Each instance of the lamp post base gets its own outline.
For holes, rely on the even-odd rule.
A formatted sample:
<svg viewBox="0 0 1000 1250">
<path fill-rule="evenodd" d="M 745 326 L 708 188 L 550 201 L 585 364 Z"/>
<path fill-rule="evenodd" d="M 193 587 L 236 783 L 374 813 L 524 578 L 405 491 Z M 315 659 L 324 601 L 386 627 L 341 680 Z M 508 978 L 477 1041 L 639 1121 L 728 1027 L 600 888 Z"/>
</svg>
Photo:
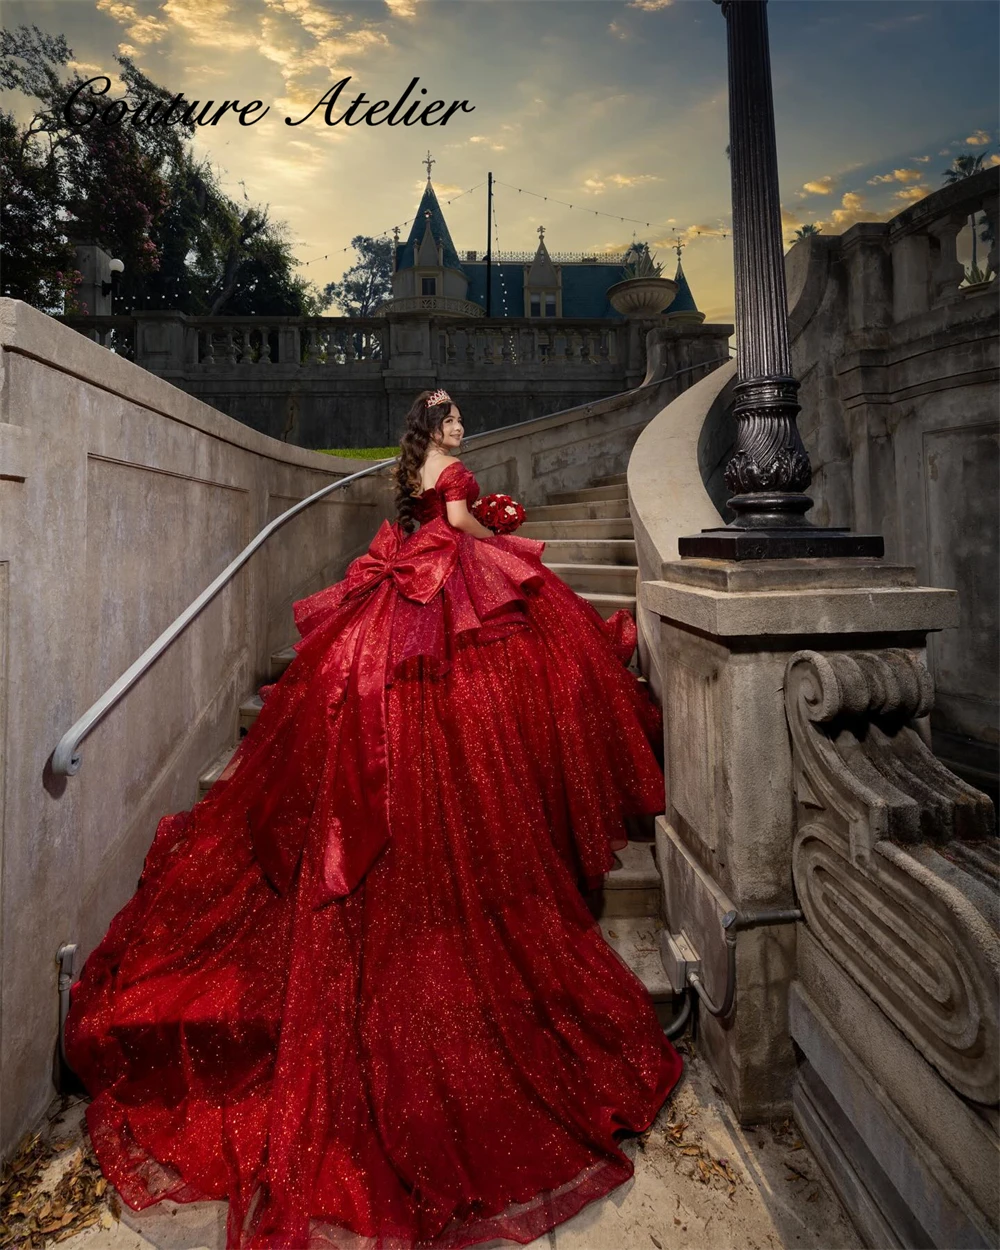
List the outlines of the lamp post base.
<svg viewBox="0 0 1000 1250">
<path fill-rule="evenodd" d="M 723 527 L 703 531 L 699 534 L 678 538 L 678 548 L 681 558 L 717 559 L 734 561 L 812 558 L 884 557 L 884 538 L 878 535 L 852 533 L 845 527 L 823 528 L 804 526 L 800 528 L 776 528 L 772 529 Z"/>
</svg>

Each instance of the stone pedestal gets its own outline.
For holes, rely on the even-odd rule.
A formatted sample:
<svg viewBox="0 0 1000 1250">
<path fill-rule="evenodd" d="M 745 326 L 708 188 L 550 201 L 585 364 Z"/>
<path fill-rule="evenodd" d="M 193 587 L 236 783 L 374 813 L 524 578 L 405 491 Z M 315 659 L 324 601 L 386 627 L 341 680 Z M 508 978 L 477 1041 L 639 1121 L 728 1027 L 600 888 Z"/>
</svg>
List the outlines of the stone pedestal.
<svg viewBox="0 0 1000 1250">
<path fill-rule="evenodd" d="M 662 579 L 641 585 L 640 605 L 660 619 L 658 644 L 665 728 L 666 811 L 657 828 L 657 848 L 664 881 L 667 928 L 684 937 L 702 963 L 702 980 L 714 1001 L 723 1001 L 727 960 L 721 918 L 729 909 L 794 906 L 792 844 L 796 826 L 792 752 L 785 708 L 785 669 L 790 656 L 806 647 L 821 654 L 902 648 L 922 659 L 928 632 L 955 625 L 959 614 L 955 592 L 916 586 L 914 570 L 873 559 L 752 561 L 685 560 L 664 564 Z M 712 1064 L 728 1099 L 744 1124 L 790 1113 L 795 1062 L 788 1021 L 788 991 L 795 973 L 797 931 L 794 925 L 753 929 L 737 936 L 737 994 L 734 1012 L 723 1022 L 700 1009 L 700 1046 Z"/>
</svg>

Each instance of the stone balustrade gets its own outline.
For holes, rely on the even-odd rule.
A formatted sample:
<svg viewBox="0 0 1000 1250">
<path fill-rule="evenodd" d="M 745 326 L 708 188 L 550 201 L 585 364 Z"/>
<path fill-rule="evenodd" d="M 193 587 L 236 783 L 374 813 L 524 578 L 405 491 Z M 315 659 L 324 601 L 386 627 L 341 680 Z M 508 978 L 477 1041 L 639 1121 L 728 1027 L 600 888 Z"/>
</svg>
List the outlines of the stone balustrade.
<svg viewBox="0 0 1000 1250">
<path fill-rule="evenodd" d="M 545 319 L 506 318 L 486 320 L 482 319 L 464 323 L 451 321 L 434 325 L 431 350 L 436 350 L 436 361 L 441 364 L 498 365 L 517 367 L 540 365 L 552 369 L 563 365 L 620 367 L 627 361 L 628 337 L 624 324 L 606 323 L 601 324 L 573 319 Z"/>
</svg>

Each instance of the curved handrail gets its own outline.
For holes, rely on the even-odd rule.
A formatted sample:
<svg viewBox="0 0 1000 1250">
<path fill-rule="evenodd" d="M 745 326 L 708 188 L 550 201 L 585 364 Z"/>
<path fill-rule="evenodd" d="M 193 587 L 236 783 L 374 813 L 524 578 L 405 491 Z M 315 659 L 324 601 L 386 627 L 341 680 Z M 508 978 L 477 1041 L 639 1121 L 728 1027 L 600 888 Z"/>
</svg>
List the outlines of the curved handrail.
<svg viewBox="0 0 1000 1250">
<path fill-rule="evenodd" d="M 336 480 L 295 504 L 265 526 L 254 538 L 171 624 L 146 649 L 121 676 L 62 736 L 52 756 L 52 772 L 57 775 L 76 775 L 82 763 L 78 749 L 82 740 L 204 608 L 275 531 L 304 509 L 333 491 L 394 463 L 397 456 L 373 464 Z"/>
<path fill-rule="evenodd" d="M 80 744 L 87 735 L 231 579 L 265 541 L 291 518 L 328 494 L 358 479 L 372 474 L 396 462 L 399 457 L 392 457 L 378 462 L 336 480 L 297 503 L 266 525 L 177 618 L 158 636 L 121 676 L 62 736 L 52 755 L 52 772 L 56 775 L 75 776 L 81 766 Z M 665 378 L 634 388 L 628 394 L 660 385 L 695 369 L 725 361 L 722 357 L 688 366 Z M 502 427 L 503 432 L 538 421 L 537 417 Z M 464 444 L 498 431 L 490 430 L 471 435 Z"/>
</svg>

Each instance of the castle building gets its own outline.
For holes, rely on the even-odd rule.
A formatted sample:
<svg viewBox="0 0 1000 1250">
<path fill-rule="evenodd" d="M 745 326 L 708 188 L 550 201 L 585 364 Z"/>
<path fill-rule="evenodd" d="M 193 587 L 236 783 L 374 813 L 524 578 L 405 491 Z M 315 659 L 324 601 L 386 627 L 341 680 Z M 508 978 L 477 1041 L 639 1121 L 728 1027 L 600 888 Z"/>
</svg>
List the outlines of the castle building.
<svg viewBox="0 0 1000 1250">
<path fill-rule="evenodd" d="M 416 315 L 540 319 L 626 320 L 609 302 L 608 290 L 621 281 L 627 254 L 594 255 L 549 253 L 545 240 L 545 226 L 538 227 L 539 241 L 535 253 L 496 253 L 491 265 L 490 306 L 487 310 L 487 261 L 484 253 L 469 250 L 459 253 L 454 244 L 428 171 L 427 182 L 407 239 L 401 243 L 397 237 L 394 249 L 393 295 L 377 312 L 394 316 Z M 675 296 L 663 316 L 666 321 L 704 322 L 704 314 L 698 310 L 678 254 Z"/>
</svg>

